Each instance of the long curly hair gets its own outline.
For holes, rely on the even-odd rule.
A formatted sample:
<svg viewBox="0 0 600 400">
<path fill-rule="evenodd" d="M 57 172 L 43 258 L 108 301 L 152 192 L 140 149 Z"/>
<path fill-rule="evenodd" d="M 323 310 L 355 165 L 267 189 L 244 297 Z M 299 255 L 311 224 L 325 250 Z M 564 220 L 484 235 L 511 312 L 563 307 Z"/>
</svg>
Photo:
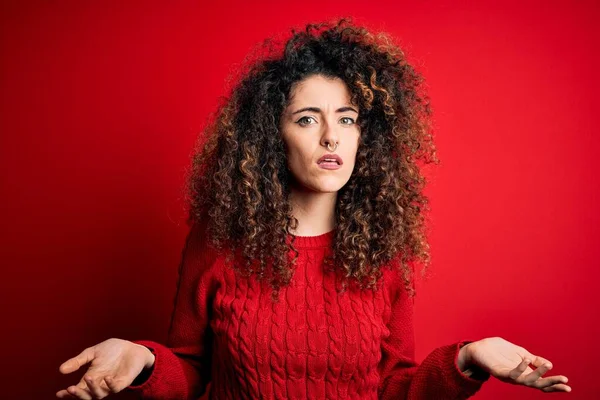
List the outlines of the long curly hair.
<svg viewBox="0 0 600 400">
<path fill-rule="evenodd" d="M 423 262 L 425 271 L 430 261 L 429 246 L 426 239 L 424 213 L 428 208 L 428 198 L 422 193 L 426 181 L 417 162 L 438 163 L 430 123 L 431 110 L 428 98 L 422 89 L 423 77 L 407 62 L 403 52 L 385 32 L 374 34 L 364 27 L 356 26 L 349 17 L 328 22 L 312 23 L 299 31 L 291 30 L 292 36 L 283 40 L 267 39 L 254 53 L 250 53 L 229 96 L 225 96 L 198 139 L 186 177 L 185 193 L 189 206 L 188 225 L 203 221 L 215 249 L 237 249 L 245 262 L 233 266 L 246 276 L 254 274 L 260 279 L 267 279 L 275 294 L 290 281 L 298 255 L 291 232 L 298 224 L 289 202 L 291 173 L 287 167 L 286 153 L 280 130 L 280 118 L 288 103 L 293 84 L 315 74 L 341 79 L 349 88 L 352 103 L 360 108 L 359 124 L 360 135 L 354 170 L 348 182 L 339 191 L 335 208 L 336 226 L 332 251 L 326 258 L 326 265 L 342 277 L 342 292 L 350 282 L 363 289 L 376 289 L 384 267 L 397 267 L 411 296 L 415 293 L 413 281 L 414 262 Z"/>
</svg>

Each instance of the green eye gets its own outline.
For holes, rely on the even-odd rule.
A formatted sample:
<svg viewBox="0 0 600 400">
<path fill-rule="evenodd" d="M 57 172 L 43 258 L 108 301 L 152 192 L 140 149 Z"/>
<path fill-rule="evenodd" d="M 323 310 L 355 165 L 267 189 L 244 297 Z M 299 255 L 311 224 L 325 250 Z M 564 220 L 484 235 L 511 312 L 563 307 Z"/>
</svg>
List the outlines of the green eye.
<svg viewBox="0 0 600 400">
<path fill-rule="evenodd" d="M 298 124 L 302 126 L 311 125 L 310 120 L 317 121 L 311 116 L 304 116 L 297 121 Z M 349 117 L 343 117 L 339 120 L 344 122 L 342 122 L 342 124 L 347 125 L 351 125 L 355 124 L 355 120 Z"/>
<path fill-rule="evenodd" d="M 309 125 L 306 123 L 301 121 L 306 121 L 306 119 L 310 119 L 314 120 L 314 118 L 310 116 L 305 116 L 301 118 L 296 122 L 298 123 L 302 126 Z"/>
</svg>

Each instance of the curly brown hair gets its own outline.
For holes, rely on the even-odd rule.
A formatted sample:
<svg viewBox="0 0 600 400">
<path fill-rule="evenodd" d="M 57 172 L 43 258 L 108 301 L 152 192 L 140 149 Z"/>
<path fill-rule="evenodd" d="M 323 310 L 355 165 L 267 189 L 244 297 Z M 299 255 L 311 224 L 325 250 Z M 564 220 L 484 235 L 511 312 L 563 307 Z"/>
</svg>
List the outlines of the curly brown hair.
<svg viewBox="0 0 600 400">
<path fill-rule="evenodd" d="M 264 54 L 248 56 L 244 71 L 228 97 L 221 103 L 196 144 L 191 167 L 187 172 L 185 192 L 189 207 L 188 225 L 204 221 L 214 248 L 240 249 L 245 263 L 235 265 L 236 271 L 268 280 L 276 295 L 280 287 L 289 283 L 299 253 L 294 246 L 295 236 L 290 233 L 298 225 L 289 201 L 291 174 L 287 166 L 285 149 L 280 130 L 280 118 L 290 99 L 290 91 L 295 83 L 315 74 L 343 80 L 351 94 L 352 103 L 362 110 L 359 118 L 360 136 L 355 168 L 347 184 L 339 190 L 335 212 L 336 227 L 331 256 L 326 257 L 326 265 L 343 276 L 342 291 L 350 281 L 362 289 L 376 289 L 384 267 L 399 268 L 410 295 L 415 294 L 413 282 L 414 262 L 421 261 L 426 269 L 430 261 L 429 246 L 426 240 L 424 214 L 429 202 L 423 191 L 426 181 L 417 162 L 438 163 L 430 123 L 431 110 L 428 98 L 422 89 L 423 79 L 407 61 L 403 52 L 387 33 L 372 34 L 366 27 L 356 26 L 349 17 L 329 22 L 308 24 L 302 31 L 291 30 L 292 36 L 286 40 L 267 39 L 258 49 Z M 288 255 L 291 249 L 295 255 L 291 261 Z"/>
</svg>

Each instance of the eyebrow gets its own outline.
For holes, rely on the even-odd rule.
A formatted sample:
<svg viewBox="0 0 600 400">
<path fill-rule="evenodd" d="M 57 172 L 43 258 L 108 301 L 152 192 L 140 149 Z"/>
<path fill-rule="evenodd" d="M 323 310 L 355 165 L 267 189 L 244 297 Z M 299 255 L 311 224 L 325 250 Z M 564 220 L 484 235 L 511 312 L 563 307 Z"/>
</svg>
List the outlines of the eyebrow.
<svg viewBox="0 0 600 400">
<path fill-rule="evenodd" d="M 317 107 L 304 107 L 292 113 L 292 115 L 294 115 L 302 112 L 309 111 L 320 113 L 321 109 Z M 336 110 L 337 113 L 340 113 L 348 111 L 352 111 L 358 114 L 358 111 L 351 107 L 345 106 L 347 107 L 343 107 Z"/>
</svg>

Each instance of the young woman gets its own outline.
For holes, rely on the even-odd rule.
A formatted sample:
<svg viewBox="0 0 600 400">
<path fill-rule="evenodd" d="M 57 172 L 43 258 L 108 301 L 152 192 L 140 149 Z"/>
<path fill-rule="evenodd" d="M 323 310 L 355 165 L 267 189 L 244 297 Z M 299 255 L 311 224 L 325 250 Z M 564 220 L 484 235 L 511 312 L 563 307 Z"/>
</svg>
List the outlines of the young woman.
<svg viewBox="0 0 600 400">
<path fill-rule="evenodd" d="M 131 341 L 111 338 L 90 348 L 59 366 L 62 373 L 70 373 L 91 362 L 81 382 L 57 393 L 58 398 L 100 399 L 123 390 L 134 391 L 149 399 L 196 399 L 204 393 L 210 381 L 210 399 L 464 399 L 475 394 L 490 375 L 506 382 L 549 391 L 570 391 L 565 376 L 542 377 L 553 365 L 547 360 L 499 337 L 461 341 L 434 349 L 419 365 L 415 362 L 413 329 L 414 263 L 428 264 L 429 253 L 422 226 L 428 199 L 421 193 L 425 182 L 416 161 L 436 162 L 435 149 L 428 127 L 429 105 L 420 88 L 421 78 L 406 61 L 403 54 L 384 33 L 375 35 L 345 19 L 329 24 L 310 24 L 280 46 L 269 44 L 270 54 L 251 64 L 209 128 L 205 146 L 198 147 L 189 176 L 190 228 L 179 272 L 177 293 L 166 345 L 147 340 Z"/>
</svg>

